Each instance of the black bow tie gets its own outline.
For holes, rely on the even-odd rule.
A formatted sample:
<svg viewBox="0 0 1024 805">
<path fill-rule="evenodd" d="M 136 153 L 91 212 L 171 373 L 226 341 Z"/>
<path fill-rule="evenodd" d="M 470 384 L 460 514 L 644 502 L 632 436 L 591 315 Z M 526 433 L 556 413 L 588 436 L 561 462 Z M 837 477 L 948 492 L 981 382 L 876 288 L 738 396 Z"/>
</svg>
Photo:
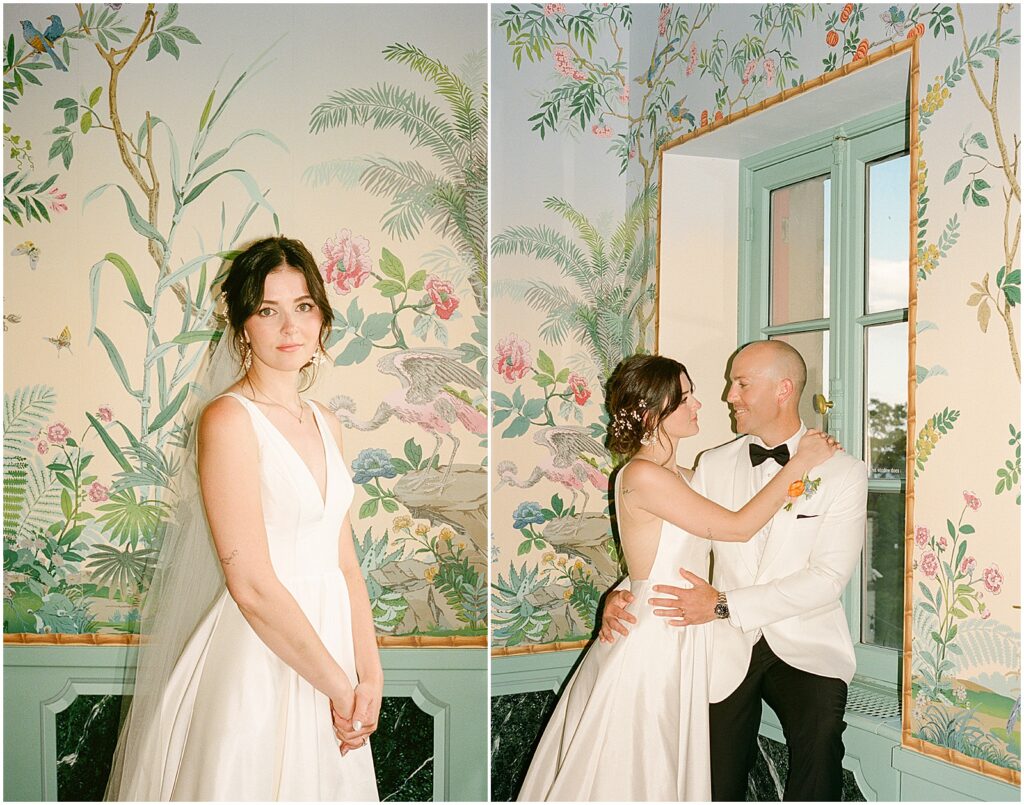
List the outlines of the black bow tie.
<svg viewBox="0 0 1024 805">
<path fill-rule="evenodd" d="M 770 458 L 775 460 L 779 466 L 783 466 L 789 461 L 790 457 L 788 445 L 784 443 L 774 448 L 770 449 L 751 443 L 749 446 L 749 452 L 751 464 L 754 468 Z"/>
</svg>

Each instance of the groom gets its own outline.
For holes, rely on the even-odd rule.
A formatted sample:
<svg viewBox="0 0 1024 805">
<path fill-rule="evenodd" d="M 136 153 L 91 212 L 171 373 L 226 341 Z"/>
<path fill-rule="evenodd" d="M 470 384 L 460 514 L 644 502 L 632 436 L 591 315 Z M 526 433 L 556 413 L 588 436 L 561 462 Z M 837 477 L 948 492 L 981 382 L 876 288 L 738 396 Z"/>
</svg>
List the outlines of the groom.
<svg viewBox="0 0 1024 805">
<path fill-rule="evenodd" d="M 844 716 L 848 685 L 855 671 L 855 654 L 840 598 L 859 560 L 864 540 L 867 487 L 865 464 L 839 452 L 790 489 L 791 510 L 782 510 L 747 543 L 714 543 L 714 587 L 686 568 L 679 571 L 693 588 L 658 585 L 652 588 L 663 597 L 648 600 L 669 623 L 683 628 L 713 621 L 714 637 L 710 692 L 710 738 L 713 800 L 744 801 L 748 775 L 754 764 L 763 699 L 780 718 L 789 751 L 790 769 L 784 796 L 786 801 L 841 800 Z M 733 358 L 727 399 L 742 437 L 703 454 L 692 483 L 696 490 L 729 509 L 738 510 L 788 462 L 806 428 L 799 419 L 798 403 L 806 381 L 806 368 L 800 353 L 782 341 L 758 341 L 745 346 Z M 623 607 L 634 599 L 624 590 L 610 593 L 603 612 L 602 639 L 614 639 L 613 631 L 628 633 L 622 621 L 636 622 Z"/>
</svg>

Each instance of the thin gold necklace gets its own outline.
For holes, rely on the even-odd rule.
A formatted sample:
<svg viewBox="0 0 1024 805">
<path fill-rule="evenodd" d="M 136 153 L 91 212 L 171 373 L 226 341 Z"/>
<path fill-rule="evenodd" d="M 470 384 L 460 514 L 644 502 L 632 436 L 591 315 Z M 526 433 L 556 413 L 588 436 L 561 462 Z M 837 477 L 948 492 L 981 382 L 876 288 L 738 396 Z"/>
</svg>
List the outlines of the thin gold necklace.
<svg viewBox="0 0 1024 805">
<path fill-rule="evenodd" d="M 297 416 L 292 410 L 285 405 L 269 397 L 261 387 L 258 392 L 267 399 L 265 404 L 269 404 L 280 408 L 284 410 L 301 424 L 304 422 L 304 407 L 300 399 L 299 403 L 300 411 Z M 254 399 L 257 389 L 249 375 L 246 375 L 246 380 L 249 384 L 254 396 L 253 402 L 260 402 Z"/>
</svg>

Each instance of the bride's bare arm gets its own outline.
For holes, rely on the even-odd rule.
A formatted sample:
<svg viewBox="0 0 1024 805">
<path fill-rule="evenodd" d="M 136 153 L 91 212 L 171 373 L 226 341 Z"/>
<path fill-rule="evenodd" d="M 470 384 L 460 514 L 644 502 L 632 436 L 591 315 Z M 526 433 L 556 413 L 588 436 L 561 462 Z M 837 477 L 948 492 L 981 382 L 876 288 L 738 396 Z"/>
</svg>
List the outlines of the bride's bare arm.
<svg viewBox="0 0 1024 805">
<path fill-rule="evenodd" d="M 248 414 L 237 401 L 225 396 L 211 403 L 202 414 L 199 425 L 198 454 L 200 482 L 204 505 L 229 592 L 253 630 L 268 647 L 307 681 L 334 701 L 352 702 L 353 686 L 344 671 L 332 657 L 295 599 L 280 581 L 272 567 L 261 505 L 258 449 L 251 421 Z"/>
<path fill-rule="evenodd" d="M 355 691 L 355 700 L 352 714 L 338 713 L 335 722 L 341 727 L 343 739 L 348 743 L 358 743 L 358 739 L 373 732 L 376 728 L 383 691 L 383 675 L 368 593 L 354 547 L 350 515 L 346 514 L 339 533 L 339 566 L 345 576 L 352 615 L 352 629 L 358 681 Z M 318 405 L 328 421 L 332 434 L 342 454 L 342 425 L 327 408 Z M 352 726 L 355 721 L 361 722 L 359 729 Z"/>
<path fill-rule="evenodd" d="M 786 501 L 788 487 L 811 469 L 829 458 L 837 449 L 813 433 L 801 441 L 800 449 L 769 483 L 738 511 L 732 511 L 702 496 L 681 480 L 677 473 L 648 461 L 634 460 L 623 470 L 622 495 L 629 495 L 631 505 L 649 512 L 697 536 L 717 541 L 746 542 L 766 524 Z"/>
</svg>

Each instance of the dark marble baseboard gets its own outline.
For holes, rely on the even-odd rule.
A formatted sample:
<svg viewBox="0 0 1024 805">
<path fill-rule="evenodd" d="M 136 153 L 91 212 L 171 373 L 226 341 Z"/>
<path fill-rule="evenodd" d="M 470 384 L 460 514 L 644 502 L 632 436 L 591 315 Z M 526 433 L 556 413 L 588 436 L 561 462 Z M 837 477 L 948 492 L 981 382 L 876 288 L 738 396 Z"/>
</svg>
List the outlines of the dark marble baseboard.
<svg viewBox="0 0 1024 805">
<path fill-rule="evenodd" d="M 492 697 L 491 703 L 491 801 L 511 801 L 515 799 L 524 778 L 537 742 L 557 700 L 556 694 L 550 690 Z"/>
<path fill-rule="evenodd" d="M 116 742 L 122 696 L 81 695 L 56 718 L 58 801 L 101 801 L 103 796 Z M 379 728 L 371 741 L 381 801 L 427 802 L 433 800 L 434 766 L 433 717 L 422 711 L 410 697 L 385 697 L 382 704 Z"/>
<path fill-rule="evenodd" d="M 542 730 L 555 706 L 558 697 L 550 690 L 493 697 L 491 704 L 491 777 L 492 801 L 510 801 L 516 798 Z M 758 740 L 759 750 L 755 766 L 748 780 L 747 801 L 781 801 L 789 766 L 786 745 L 761 736 Z M 866 801 L 851 771 L 844 770 L 843 801 Z"/>
</svg>

